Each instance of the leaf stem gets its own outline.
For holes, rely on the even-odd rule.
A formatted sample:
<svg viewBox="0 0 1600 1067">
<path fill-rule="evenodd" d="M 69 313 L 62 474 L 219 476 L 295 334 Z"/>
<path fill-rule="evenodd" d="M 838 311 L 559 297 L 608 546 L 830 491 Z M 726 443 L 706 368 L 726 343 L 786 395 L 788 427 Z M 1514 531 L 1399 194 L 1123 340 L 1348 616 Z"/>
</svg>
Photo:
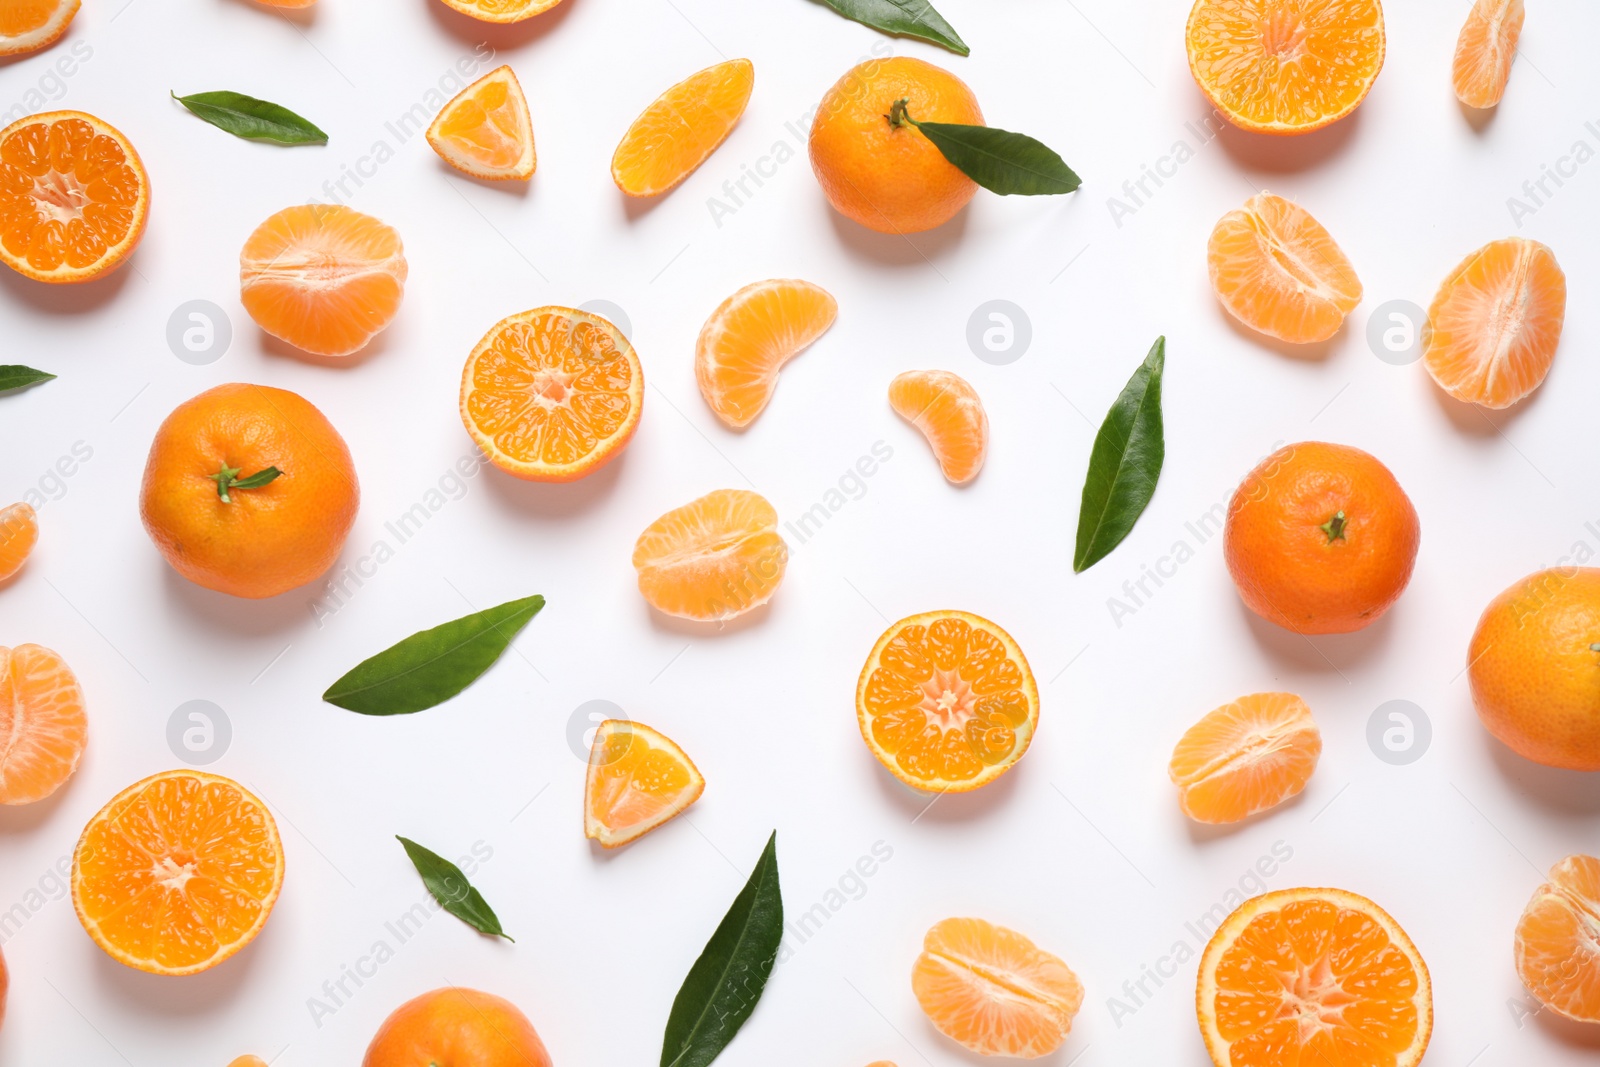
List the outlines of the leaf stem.
<svg viewBox="0 0 1600 1067">
<path fill-rule="evenodd" d="M 922 125 L 909 115 L 907 99 L 903 98 L 893 102 L 890 112 L 885 117 L 891 126 L 895 128 L 901 128 L 907 125 L 918 126 Z"/>
<path fill-rule="evenodd" d="M 273 465 L 245 478 L 238 477 L 242 469 L 228 467 L 225 463 L 218 472 L 207 477 L 216 482 L 220 501 L 226 504 L 233 503 L 230 491 L 234 489 L 242 489 L 249 490 L 263 487 L 282 475 L 282 471 Z"/>
<path fill-rule="evenodd" d="M 1337 540 L 1345 540 L 1345 532 L 1347 524 L 1346 516 L 1344 510 L 1339 510 L 1325 523 L 1318 527 L 1326 534 L 1329 545 Z"/>
</svg>

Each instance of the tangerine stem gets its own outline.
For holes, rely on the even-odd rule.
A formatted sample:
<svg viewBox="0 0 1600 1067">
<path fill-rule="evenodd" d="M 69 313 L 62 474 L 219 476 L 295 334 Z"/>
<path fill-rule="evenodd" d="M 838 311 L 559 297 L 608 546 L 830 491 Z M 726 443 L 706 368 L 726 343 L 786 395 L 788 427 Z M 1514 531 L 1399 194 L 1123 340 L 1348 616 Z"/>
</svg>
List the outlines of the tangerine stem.
<svg viewBox="0 0 1600 1067">
<path fill-rule="evenodd" d="M 271 466 L 245 478 L 238 478 L 242 468 L 229 468 L 225 463 L 218 472 L 208 477 L 217 483 L 219 497 L 222 503 L 228 504 L 233 502 L 230 493 L 231 489 L 255 489 L 265 486 L 283 474 L 279 468 Z"/>
<path fill-rule="evenodd" d="M 1340 510 L 1333 515 L 1326 523 L 1320 525 L 1320 529 L 1326 534 L 1329 545 L 1336 540 L 1344 540 L 1347 521 L 1344 511 Z"/>
<path fill-rule="evenodd" d="M 907 107 L 909 101 L 903 97 L 892 104 L 890 113 L 885 116 L 892 127 L 899 128 L 907 125 L 920 126 L 918 122 L 910 116 Z"/>
</svg>

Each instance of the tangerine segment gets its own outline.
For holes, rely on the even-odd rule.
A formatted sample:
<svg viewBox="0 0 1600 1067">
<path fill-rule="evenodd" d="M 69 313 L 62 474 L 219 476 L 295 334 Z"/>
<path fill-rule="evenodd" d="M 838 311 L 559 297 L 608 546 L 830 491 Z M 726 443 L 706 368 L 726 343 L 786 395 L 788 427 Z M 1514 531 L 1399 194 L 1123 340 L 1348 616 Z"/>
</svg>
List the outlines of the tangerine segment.
<svg viewBox="0 0 1600 1067">
<path fill-rule="evenodd" d="M 1169 763 L 1169 775 L 1180 791 L 1180 804 L 1186 816 L 1204 823 L 1231 823 L 1273 807 L 1302 792 L 1313 772 L 1323 749 L 1320 733 L 1304 700 L 1290 693 L 1249 694 L 1208 713 L 1182 736 Z"/>
<path fill-rule="evenodd" d="M 510 66 L 505 64 L 480 78 L 447 103 L 425 133 L 429 143 L 444 160 L 459 171 L 488 180 L 530 179 L 536 168 L 536 155 L 530 115 L 522 88 Z"/>
<path fill-rule="evenodd" d="M 1496 409 L 1509 407 L 1541 385 L 1554 361 L 1564 323 L 1567 298 L 1566 278 L 1549 247 L 1523 237 L 1493 241 L 1467 257 L 1446 277 L 1434 299 L 1423 331 L 1424 365 L 1436 383 L 1456 399 Z"/>
<path fill-rule="evenodd" d="M 1600 1022 L 1600 858 L 1574 854 L 1557 863 L 1550 871 L 1549 882 L 1540 886 L 1525 909 L 1515 933 L 1516 970 L 1527 988 L 1543 1005 L 1570 1019 L 1591 1023 Z"/>
<path fill-rule="evenodd" d="M 37 542 L 38 532 L 36 513 L 33 507 L 24 501 L 0 509 L 0 583 L 9 579 L 21 569 Z"/>
<path fill-rule="evenodd" d="M 53 43 L 63 35 L 80 8 L 80 0 L 5 0 L 0 6 L 0 56 L 15 55 L 39 50 Z"/>
<path fill-rule="evenodd" d="M 702 396 L 719 419 L 732 428 L 742 428 L 754 420 L 770 401 L 782 366 L 829 330 L 837 315 L 837 302 L 828 292 L 812 283 L 785 278 L 749 284 L 722 302 L 705 323 L 696 345 L 695 373 Z"/>
<path fill-rule="evenodd" d="M 665 514 L 640 533 L 632 557 L 641 593 L 651 606 L 666 614 L 698 621 L 729 620 L 767 602 L 781 583 L 786 567 L 788 548 L 777 531 L 777 512 L 760 494 L 743 490 L 717 490 Z"/>
<path fill-rule="evenodd" d="M 151 974 L 184 975 L 205 971 L 235 954 L 262 930 L 282 888 L 284 856 L 276 826 L 265 805 L 236 782 L 221 776 L 190 770 L 175 770 L 152 775 L 119 793 L 88 823 L 77 845 L 72 868 L 72 896 L 80 921 L 93 940 L 116 961 Z"/>
<path fill-rule="evenodd" d="M 1460 33 L 1454 58 L 1452 76 L 1454 92 L 1462 103 L 1477 109 L 1493 108 L 1501 101 L 1510 75 L 1525 17 L 1524 0 L 1476 0 Z"/>
<path fill-rule="evenodd" d="M 943 610 L 911 616 L 889 626 L 874 647 L 859 677 L 856 701 L 858 723 L 868 748 L 893 775 L 917 789 L 940 792 L 965 792 L 990 783 L 1010 769 L 1026 752 L 1037 726 L 1039 706 L 1038 688 L 1022 651 L 1005 631 L 987 619 L 961 611 Z"/>
<path fill-rule="evenodd" d="M 1265 191 L 1223 217 L 1214 228 L 1208 247 L 1208 266 L 1211 283 L 1225 309 L 1237 320 L 1256 331 L 1293 343 L 1324 341 L 1337 333 L 1347 315 L 1361 300 L 1363 289 L 1351 263 L 1325 228 L 1302 207 Z"/>
<path fill-rule="evenodd" d="M 907 371 L 894 378 L 889 387 L 889 401 L 895 412 L 913 424 L 924 435 L 945 477 L 954 484 L 964 484 L 977 476 L 986 458 L 989 428 L 987 416 L 976 391 L 968 382 L 953 373 L 942 371 Z"/>
<path fill-rule="evenodd" d="M 729 136 L 745 110 L 753 88 L 754 65 L 747 59 L 734 59 L 704 69 L 668 89 L 638 116 L 623 136 L 612 158 L 612 175 L 617 188 L 631 197 L 651 197 L 670 191 L 692 174 Z"/>
<path fill-rule="evenodd" d="M 32 803 L 50 796 L 76 770 L 88 738 L 84 696 L 72 671 L 57 653 L 32 643 L 11 648 L 0 647 L 0 804 L 13 805 Z"/>
<path fill-rule="evenodd" d="M 626 720 L 604 720 L 597 729 L 590 752 L 584 797 L 585 835 L 609 849 L 627 844 L 679 815 L 702 794 L 706 782 L 694 764 L 678 745 L 652 728 Z"/>
<path fill-rule="evenodd" d="M 85 282 L 103 276 L 122 263 L 137 245 L 145 229 L 150 196 L 149 179 L 134 148 L 120 132 L 96 117 L 77 111 L 55 111 L 21 119 L 0 131 L 0 262 L 34 280 L 53 283 Z"/>
<path fill-rule="evenodd" d="M 1235 126 L 1255 132 L 1285 135 L 1308 133 L 1350 114 L 1366 96 L 1385 62 L 1385 27 L 1379 0 L 1197 0 L 1187 21 L 1186 42 L 1190 68 L 1204 94 Z"/>
<path fill-rule="evenodd" d="M 1037 947 L 1027 936 L 977 918 L 949 918 L 934 925 L 925 936 L 924 949 L 913 967 L 912 984 L 919 1005 L 938 1030 L 949 1038 L 982 1055 L 1036 1058 L 1048 1055 L 1061 1046 L 1083 1001 L 1084 989 L 1076 976 L 1060 958 Z"/>
<path fill-rule="evenodd" d="M 555 7 L 561 0 L 442 0 L 446 5 L 457 11 L 482 21 L 501 24 L 520 22 Z"/>
<path fill-rule="evenodd" d="M 495 466 L 517 477 L 540 482 L 568 482 L 594 472 L 624 448 L 636 430 L 641 415 L 644 385 L 642 366 L 629 341 L 616 326 L 599 315 L 561 306 L 544 306 L 507 317 L 495 325 L 470 353 L 463 372 L 459 408 L 466 429 Z"/>
<path fill-rule="evenodd" d="M 1394 920 L 1371 900 L 1339 889 L 1303 888 L 1272 892 L 1244 902 L 1218 929 L 1202 955 L 1197 986 L 1197 1016 L 1207 1048 L 1216 1067 L 1288 1067 L 1317 1064 L 1327 1067 L 1413 1067 L 1421 1061 L 1431 1035 L 1433 1019 L 1431 985 L 1427 967 L 1411 940 Z"/>
</svg>

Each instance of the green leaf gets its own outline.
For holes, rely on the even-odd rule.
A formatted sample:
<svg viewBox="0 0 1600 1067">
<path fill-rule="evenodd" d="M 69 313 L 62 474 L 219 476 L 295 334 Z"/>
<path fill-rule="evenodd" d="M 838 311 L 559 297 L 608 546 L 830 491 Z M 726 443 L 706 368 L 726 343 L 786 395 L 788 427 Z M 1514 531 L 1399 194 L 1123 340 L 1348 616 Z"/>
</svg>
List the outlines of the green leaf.
<svg viewBox="0 0 1600 1067">
<path fill-rule="evenodd" d="M 1153 496 L 1164 461 L 1164 433 L 1161 406 L 1161 386 L 1165 355 L 1165 337 L 1158 338 L 1141 366 L 1136 370 L 1109 411 L 1095 439 L 1082 495 L 1073 571 L 1082 572 L 1109 554 L 1129 533 Z"/>
<path fill-rule="evenodd" d="M 444 909 L 481 933 L 504 938 L 514 943 L 514 939 L 505 934 L 496 915 L 477 889 L 471 886 L 463 872 L 454 864 L 424 847 L 404 837 L 396 835 L 422 879 L 426 888 Z"/>
<path fill-rule="evenodd" d="M 492 666 L 517 634 L 545 604 L 544 597 L 537 595 L 491 608 L 418 633 L 357 665 L 323 693 L 323 700 L 349 710 L 372 715 L 408 714 L 430 708 L 458 694 Z"/>
<path fill-rule="evenodd" d="M 660 1067 L 706 1067 L 724 1050 L 755 1009 L 775 964 L 783 933 L 783 912 L 776 855 L 776 836 L 773 832 L 752 874 L 689 972 L 674 1001 L 665 1032 Z"/>
<path fill-rule="evenodd" d="M 1080 188 L 1081 180 L 1056 152 L 1032 137 L 986 126 L 918 121 L 908 113 L 906 100 L 894 102 L 887 118 L 892 127 L 910 123 L 923 133 L 948 161 L 984 188 L 1002 195 L 1050 195 L 1070 193 Z"/>
<path fill-rule="evenodd" d="M 328 143 L 328 135 L 308 120 L 277 104 L 229 91 L 214 91 L 179 97 L 173 92 L 173 98 L 204 121 L 243 139 L 275 142 L 288 145 Z"/>
<path fill-rule="evenodd" d="M 0 392 L 18 390 L 28 386 L 54 379 L 55 375 L 22 365 L 0 365 Z"/>
<path fill-rule="evenodd" d="M 950 24 L 925 0 L 821 0 L 827 5 L 845 17 L 890 34 L 914 37 L 940 45 L 962 56 L 970 55 L 970 49 Z"/>
</svg>

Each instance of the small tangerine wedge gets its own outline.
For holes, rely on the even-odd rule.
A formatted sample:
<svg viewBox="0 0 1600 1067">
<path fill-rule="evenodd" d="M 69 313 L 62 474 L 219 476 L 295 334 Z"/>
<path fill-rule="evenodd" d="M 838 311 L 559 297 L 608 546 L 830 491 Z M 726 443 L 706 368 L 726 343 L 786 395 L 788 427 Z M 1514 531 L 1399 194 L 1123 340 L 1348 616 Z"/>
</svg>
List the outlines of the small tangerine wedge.
<svg viewBox="0 0 1600 1067">
<path fill-rule="evenodd" d="M 552 1059 L 527 1016 L 507 999 L 469 988 L 448 986 L 419 995 L 399 1007 L 387 1017 L 368 1046 L 361 1067 L 551 1067 Z"/>
<path fill-rule="evenodd" d="M 1304 134 L 1319 129 L 1350 114 L 1364 101 L 1383 65 L 1386 49 L 1384 19 L 1379 0 L 1196 0 L 1187 24 L 1186 41 L 1190 69 L 1204 94 L 1235 126 L 1254 132 L 1282 135 Z"/>
<path fill-rule="evenodd" d="M 1538 888 L 1523 913 L 1515 933 L 1515 962 L 1520 979 L 1540 1003 L 1565 1017 L 1587 1023 L 1600 1023 L 1600 858 L 1572 854 L 1555 865 L 1549 873 L 1549 881 Z"/>
<path fill-rule="evenodd" d="M 17 55 L 42 49 L 54 43 L 63 35 L 79 9 L 81 0 L 5 0 L 0 6 L 0 56 Z"/>
<path fill-rule="evenodd" d="M 652 607 L 668 615 L 699 621 L 720 621 L 735 618 L 769 601 L 784 577 L 788 554 L 787 546 L 777 531 L 777 512 L 760 494 L 744 490 L 717 490 L 660 516 L 638 537 L 632 557 L 641 594 Z"/>
<path fill-rule="evenodd" d="M 1475 0 L 1459 36 L 1453 62 L 1452 77 L 1454 92 L 1462 103 L 1477 109 L 1493 108 L 1500 103 L 1509 79 L 1525 17 L 1524 0 Z"/>
<path fill-rule="evenodd" d="M 857 721 L 868 748 L 890 773 L 909 786 L 931 792 L 965 792 L 989 784 L 1011 769 L 1028 749 L 1038 723 L 1040 695 L 1024 654 L 1009 634 L 991 621 L 967 612 L 943 610 L 910 616 L 890 626 L 874 646 L 859 677 L 856 699 Z"/>
<path fill-rule="evenodd" d="M 1303 208 L 1279 196 L 1262 192 L 1222 218 L 1213 230 L 1208 247 L 1208 267 L 1212 286 L 1226 310 L 1238 321 L 1256 331 L 1297 345 L 1326 340 L 1338 332 L 1347 314 L 1359 304 L 1363 290 L 1351 263 L 1325 228 Z"/>
<path fill-rule="evenodd" d="M 556 6 L 562 0 L 441 0 L 450 8 L 484 22 L 503 24 L 516 23 L 540 14 Z"/>
<path fill-rule="evenodd" d="M 0 509 L 0 583 L 8 580 L 19 572 L 35 547 L 39 535 L 35 509 L 24 501 Z"/>
<path fill-rule="evenodd" d="M 895 412 L 913 424 L 925 437 L 945 477 L 954 484 L 965 484 L 975 478 L 983 466 L 987 453 L 989 426 L 987 416 L 975 389 L 965 380 L 949 371 L 906 371 L 892 380 L 889 389 L 889 401 Z"/>
<path fill-rule="evenodd" d="M 23 118 L 0 130 L 0 261 L 28 278 L 49 283 L 81 283 L 103 277 L 124 262 L 138 244 L 145 229 L 150 199 L 150 180 L 137 153 L 122 133 L 96 117 L 77 111 L 56 111 Z"/>
<path fill-rule="evenodd" d="M 393 320 L 400 306 L 408 270 L 399 234 L 379 220 L 341 205 L 308 204 L 286 208 L 264 221 L 247 239 L 240 256 L 241 300 L 254 322 L 268 333 L 307 353 L 328 357 L 343 357 L 356 353 Z"/>
<path fill-rule="evenodd" d="M 260 934 L 278 898 L 284 877 L 284 853 L 274 820 L 264 803 L 232 779 L 194 770 L 174 770 L 150 776 L 119 793 L 87 825 L 77 845 L 72 866 L 72 897 L 80 922 L 97 945 L 118 962 L 153 975 L 187 975 L 204 971 L 231 957 Z"/>
<path fill-rule="evenodd" d="M 1432 303 L 1422 333 L 1424 367 L 1437 384 L 1453 398 L 1493 409 L 1508 408 L 1534 391 L 1543 382 L 1555 359 L 1564 324 L 1567 299 L 1567 281 L 1551 250 L 1543 244 L 1522 237 L 1493 241 L 1468 256 L 1446 277 Z"/>
<path fill-rule="evenodd" d="M 1348 891 L 1324 888 L 1300 888 L 1272 892 L 1246 901 L 1223 922 L 1205 948 L 1199 968 L 1196 999 L 1199 1028 L 1215 1067 L 1417 1067 L 1428 1045 L 1434 1024 L 1430 974 L 1418 950 L 1397 922 L 1371 900 Z"/>
<path fill-rule="evenodd" d="M 837 318 L 837 302 L 828 292 L 810 282 L 778 278 L 745 286 L 718 306 L 703 327 L 696 345 L 695 374 L 702 395 L 715 415 L 731 429 L 749 425 L 771 401 L 782 366 L 824 334 Z"/>
<path fill-rule="evenodd" d="M 430 146 L 453 168 L 485 180 L 527 180 L 536 170 L 535 144 L 527 103 L 519 82 L 509 65 L 503 65 L 480 78 L 446 104 L 425 133 Z"/>
<path fill-rule="evenodd" d="M 1065 1042 L 1084 997 L 1083 985 L 1061 958 L 1039 948 L 1023 934 L 976 918 L 949 918 L 934 925 L 925 936 L 924 947 L 912 970 L 913 991 L 923 1011 L 942 1034 L 980 1055 L 1037 1058 L 1051 1054 Z"/>
<path fill-rule="evenodd" d="M 623 136 L 612 158 L 612 175 L 617 188 L 630 197 L 651 197 L 666 193 L 684 181 L 727 139 L 743 114 L 753 89 L 754 65 L 747 59 L 734 59 L 704 69 L 668 89 L 638 116 Z"/>
<path fill-rule="evenodd" d="M 648 726 L 627 720 L 607 719 L 597 728 L 590 752 L 584 795 L 585 835 L 608 849 L 624 846 L 676 817 L 699 798 L 704 790 L 704 779 L 690 758 L 673 741 Z"/>
<path fill-rule="evenodd" d="M 1188 817 L 1203 823 L 1233 823 L 1280 804 L 1303 791 L 1316 766 L 1322 750 L 1321 734 L 1304 700 L 1290 693 L 1273 692 L 1247 695 L 1208 713 L 1182 736 L 1169 763 L 1169 775 L 1180 791 L 1180 806 Z"/>
<path fill-rule="evenodd" d="M 614 324 L 599 315 L 568 307 L 546 306 L 509 316 L 498 323 L 482 338 L 466 360 L 458 407 L 466 429 L 494 466 L 518 478 L 542 482 L 569 482 L 594 472 L 618 454 L 632 438 L 640 420 L 644 390 L 643 368 L 630 342 Z"/>
<path fill-rule="evenodd" d="M 0 647 L 0 804 L 17 805 L 33 803 L 52 795 L 76 770 L 87 742 L 87 721 L 84 696 L 73 672 L 56 652 L 37 645 L 26 644 L 11 648 Z"/>
</svg>

